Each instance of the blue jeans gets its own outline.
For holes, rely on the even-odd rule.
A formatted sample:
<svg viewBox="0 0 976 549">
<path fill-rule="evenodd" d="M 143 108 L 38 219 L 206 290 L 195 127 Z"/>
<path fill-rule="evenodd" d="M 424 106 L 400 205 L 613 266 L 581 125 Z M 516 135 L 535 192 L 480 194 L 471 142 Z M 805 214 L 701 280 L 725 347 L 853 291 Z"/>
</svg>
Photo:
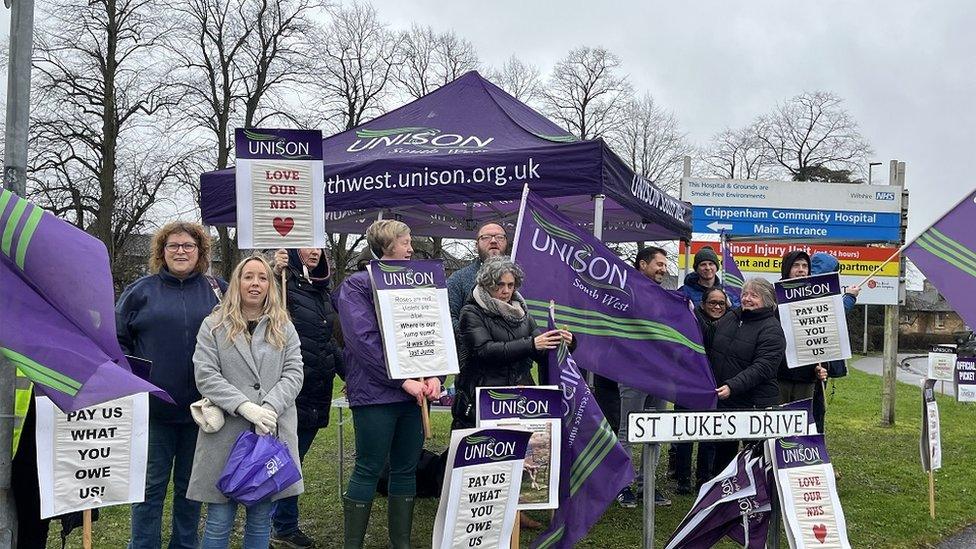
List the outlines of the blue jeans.
<svg viewBox="0 0 976 549">
<path fill-rule="evenodd" d="M 209 503 L 207 509 L 207 517 L 201 549 L 227 549 L 229 545 L 229 538 L 234 526 L 238 506 L 238 502 L 230 501 L 226 503 Z M 242 545 L 242 549 L 268 549 L 270 543 L 272 502 L 266 501 L 246 507 L 246 520 Z"/>
<path fill-rule="evenodd" d="M 197 545 L 197 533 L 200 515 L 201 504 L 185 498 L 191 472 L 198 430 L 195 423 L 163 423 L 150 420 L 145 495 L 144 502 L 131 505 L 131 538 L 128 549 L 160 549 L 163 506 L 172 474 L 174 490 L 172 514 L 172 528 L 168 548 L 173 549 L 195 549 Z"/>
<path fill-rule="evenodd" d="M 299 520 L 298 497 L 297 495 L 278 500 L 275 504 L 273 511 L 273 520 L 274 532 L 278 535 L 284 536 L 293 533 L 299 529 Z M 310 448 L 319 429 L 303 429 L 297 431 L 298 449 L 299 457 L 301 463 Z"/>
</svg>

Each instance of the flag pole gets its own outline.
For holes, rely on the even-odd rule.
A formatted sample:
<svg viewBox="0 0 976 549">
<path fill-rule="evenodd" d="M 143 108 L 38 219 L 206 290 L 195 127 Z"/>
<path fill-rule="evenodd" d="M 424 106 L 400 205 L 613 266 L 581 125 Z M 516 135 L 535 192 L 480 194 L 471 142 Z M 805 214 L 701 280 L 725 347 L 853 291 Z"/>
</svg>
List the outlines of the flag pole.
<svg viewBox="0 0 976 549">
<path fill-rule="evenodd" d="M 428 440 L 432 438 L 432 432 L 430 422 L 428 403 L 426 397 L 419 403 L 421 409 L 424 438 Z M 417 380 L 422 384 L 425 382 L 424 378 L 418 378 Z"/>
<path fill-rule="evenodd" d="M 876 275 L 889 263 L 896 257 L 904 251 L 911 243 L 910 242 L 903 245 L 877 267 L 873 271 L 857 284 L 859 288 L 861 287 Z"/>
<path fill-rule="evenodd" d="M 521 511 L 517 511 L 515 517 L 514 526 L 512 531 L 511 544 L 511 549 L 518 549 L 520 545 L 520 533 Z"/>
</svg>

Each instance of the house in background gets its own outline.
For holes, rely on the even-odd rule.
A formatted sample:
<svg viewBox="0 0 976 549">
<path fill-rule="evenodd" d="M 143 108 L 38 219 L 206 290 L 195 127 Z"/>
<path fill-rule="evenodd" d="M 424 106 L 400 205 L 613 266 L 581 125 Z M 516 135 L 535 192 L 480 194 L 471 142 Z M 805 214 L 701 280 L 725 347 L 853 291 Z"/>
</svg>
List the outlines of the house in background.
<svg viewBox="0 0 976 549">
<path fill-rule="evenodd" d="M 945 299 L 929 281 L 925 280 L 921 291 L 907 291 L 905 304 L 900 307 L 900 321 L 899 325 L 900 347 L 908 349 L 924 349 L 937 343 L 954 343 L 959 334 L 968 330 L 962 318 L 956 313 Z"/>
</svg>

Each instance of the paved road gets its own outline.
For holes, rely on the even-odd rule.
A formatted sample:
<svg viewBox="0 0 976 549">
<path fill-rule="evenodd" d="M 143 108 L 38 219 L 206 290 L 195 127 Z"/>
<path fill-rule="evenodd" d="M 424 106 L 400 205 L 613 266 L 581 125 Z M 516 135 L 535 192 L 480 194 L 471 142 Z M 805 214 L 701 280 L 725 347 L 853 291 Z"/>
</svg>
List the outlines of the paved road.
<svg viewBox="0 0 976 549">
<path fill-rule="evenodd" d="M 899 366 L 896 374 L 898 381 L 918 386 L 927 372 L 927 356 L 916 353 L 898 354 Z M 937 545 L 935 549 L 973 549 L 976 545 L 976 525 L 972 525 L 953 536 L 944 540 Z M 882 375 L 882 360 L 880 356 L 869 356 L 853 362 L 853 366 L 859 370 L 876 375 Z M 952 394 L 952 385 L 946 382 L 944 394 Z M 943 383 L 938 383 L 935 388 L 941 391 Z"/>
</svg>

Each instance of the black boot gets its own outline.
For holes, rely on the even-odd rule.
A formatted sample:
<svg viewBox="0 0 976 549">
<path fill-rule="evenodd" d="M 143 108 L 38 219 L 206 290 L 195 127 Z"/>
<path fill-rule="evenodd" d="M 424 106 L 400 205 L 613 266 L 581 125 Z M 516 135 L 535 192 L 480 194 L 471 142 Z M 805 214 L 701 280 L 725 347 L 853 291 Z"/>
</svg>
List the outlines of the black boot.
<svg viewBox="0 0 976 549">
<path fill-rule="evenodd" d="M 389 539 L 391 549 L 411 549 L 410 540 L 412 525 L 415 500 L 414 496 L 398 496 L 390 495 L 388 498 L 388 523 Z"/>
<path fill-rule="evenodd" d="M 343 496 L 344 514 L 344 549 L 361 549 L 366 532 L 369 520 L 372 505 L 372 501 L 366 502 L 356 501 Z"/>
</svg>

